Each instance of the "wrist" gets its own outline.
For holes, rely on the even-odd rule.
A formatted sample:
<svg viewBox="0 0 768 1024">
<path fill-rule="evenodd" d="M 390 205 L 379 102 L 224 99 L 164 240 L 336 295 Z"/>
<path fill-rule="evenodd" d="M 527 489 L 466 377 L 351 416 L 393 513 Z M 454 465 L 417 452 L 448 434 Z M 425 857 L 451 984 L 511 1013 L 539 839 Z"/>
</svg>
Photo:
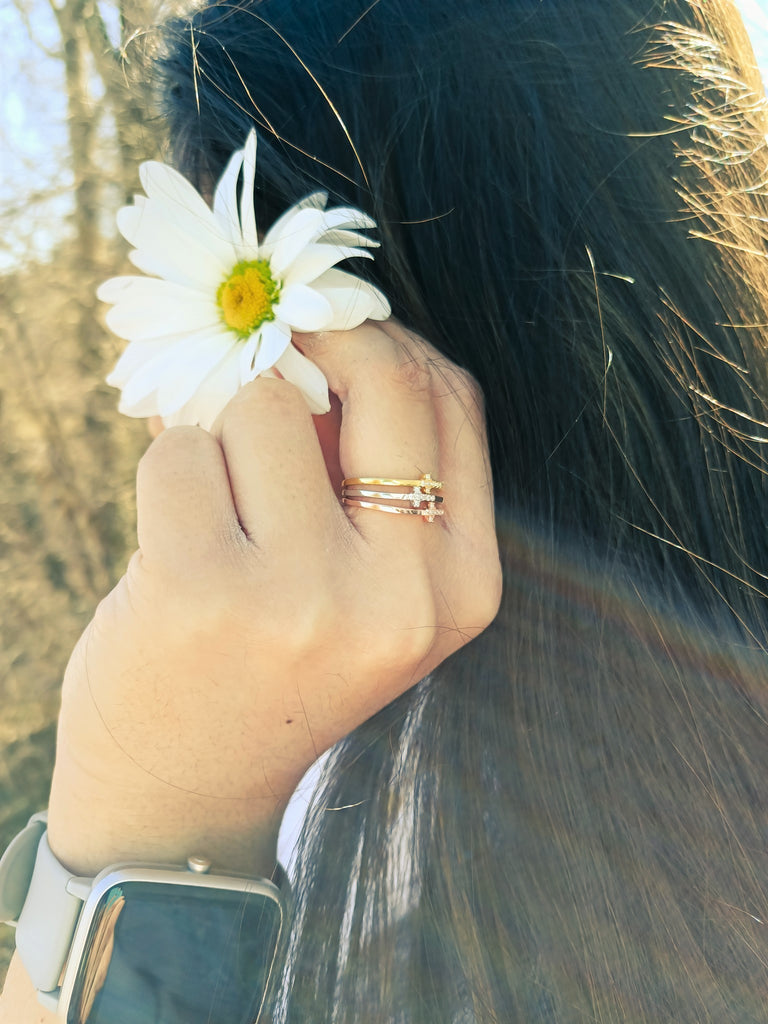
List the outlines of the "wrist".
<svg viewBox="0 0 768 1024">
<path fill-rule="evenodd" d="M 98 873 L 107 864 L 126 859 L 183 864 L 190 855 L 201 855 L 217 868 L 267 878 L 275 868 L 277 836 L 282 814 L 301 775 L 267 780 L 267 771 L 257 759 L 262 744 L 242 736 L 217 737 L 214 711 L 179 724 L 170 712 L 172 685 L 164 684 L 165 701 L 159 693 L 151 705 L 121 684 L 122 700 L 109 698 L 115 675 L 85 671 L 84 658 L 90 644 L 88 630 L 73 655 L 65 677 L 49 810 L 49 838 L 54 854 L 76 874 Z M 192 767 L 185 767 L 179 751 L 183 749 Z"/>
<path fill-rule="evenodd" d="M 267 878 L 275 868 L 277 835 L 288 798 L 277 798 L 273 794 L 232 797 L 217 797 L 174 786 L 123 756 L 112 758 L 97 746 L 82 753 L 82 746 L 73 742 L 66 728 L 60 728 L 48 815 L 49 842 L 55 854 L 74 874 L 93 875 L 115 861 L 130 860 L 184 864 L 189 856 L 202 856 L 218 869 Z"/>
</svg>

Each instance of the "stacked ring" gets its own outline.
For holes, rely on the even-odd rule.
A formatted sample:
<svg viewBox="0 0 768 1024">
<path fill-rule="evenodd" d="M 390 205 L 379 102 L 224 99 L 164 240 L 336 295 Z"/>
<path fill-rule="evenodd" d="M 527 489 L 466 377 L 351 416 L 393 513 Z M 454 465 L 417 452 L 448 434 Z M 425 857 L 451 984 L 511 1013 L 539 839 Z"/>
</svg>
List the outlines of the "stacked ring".
<svg viewBox="0 0 768 1024">
<path fill-rule="evenodd" d="M 443 515 L 445 511 L 437 506 L 443 503 L 443 497 L 432 492 L 442 487 L 442 482 L 434 480 L 428 473 L 418 479 L 379 478 L 375 477 L 349 478 L 342 481 L 342 504 L 389 513 L 420 516 L 424 522 L 433 522 L 435 517 Z M 378 502 L 364 500 L 376 497 Z"/>
</svg>

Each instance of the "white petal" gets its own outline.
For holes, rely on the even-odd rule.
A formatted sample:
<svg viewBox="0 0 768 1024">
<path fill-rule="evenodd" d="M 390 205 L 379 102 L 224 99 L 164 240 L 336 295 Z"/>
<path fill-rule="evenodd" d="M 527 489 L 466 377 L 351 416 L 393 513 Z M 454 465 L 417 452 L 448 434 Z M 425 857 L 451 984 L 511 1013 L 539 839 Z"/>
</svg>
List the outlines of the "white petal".
<svg viewBox="0 0 768 1024">
<path fill-rule="evenodd" d="M 222 262 L 229 264 L 232 260 L 235 250 L 228 233 L 222 231 L 211 211 L 205 221 L 200 219 L 195 213 L 172 209 L 153 199 L 148 199 L 144 209 L 145 216 L 151 222 L 157 222 L 159 230 L 164 230 L 167 224 L 188 238 L 196 240 L 197 244 L 211 250 Z"/>
<path fill-rule="evenodd" d="M 288 326 L 277 321 L 271 321 L 262 325 L 259 334 L 258 347 L 253 365 L 253 371 L 255 376 L 274 366 L 291 342 L 291 333 Z"/>
<path fill-rule="evenodd" d="M 135 277 L 127 276 L 118 276 L 107 280 L 98 287 L 96 294 L 98 299 L 105 302 L 112 303 L 119 302 L 132 283 L 139 279 Z"/>
<path fill-rule="evenodd" d="M 159 346 L 172 344 L 176 341 L 181 339 L 177 336 L 173 336 L 169 339 L 146 341 L 134 341 L 129 344 L 119 358 L 115 366 L 105 380 L 111 386 L 120 388 L 124 387 L 128 380 L 147 362 L 160 352 Z"/>
<path fill-rule="evenodd" d="M 240 354 L 239 347 L 235 346 L 219 365 L 202 383 L 190 401 L 177 412 L 163 418 L 165 426 L 182 425 L 199 425 L 205 429 L 210 430 L 216 418 L 240 387 L 239 366 Z"/>
<path fill-rule="evenodd" d="M 207 298 L 206 294 L 197 289 L 189 288 L 174 283 L 137 275 L 124 275 L 106 280 L 97 290 L 97 297 L 103 301 L 112 303 L 133 302 L 149 303 L 157 301 L 167 294 L 182 301 L 193 301 L 199 298 Z"/>
<path fill-rule="evenodd" d="M 237 261 L 234 248 L 230 247 L 231 259 L 226 263 L 215 255 L 211 248 L 204 247 L 188 237 L 169 228 L 165 231 L 157 230 L 154 244 L 146 243 L 129 254 L 130 260 L 137 268 L 145 273 L 192 288 L 213 293 L 228 274 Z"/>
<path fill-rule="evenodd" d="M 132 250 L 129 254 L 129 259 L 137 269 L 145 273 L 168 281 L 215 294 L 219 284 L 228 276 L 227 271 L 221 269 L 221 264 L 210 257 L 209 253 L 189 261 L 188 267 L 184 268 L 171 252 L 153 251 L 146 249 Z M 236 261 L 234 258 L 229 267 L 235 266 Z"/>
<path fill-rule="evenodd" d="M 164 417 L 178 410 L 189 401 L 201 385 L 203 381 L 228 354 L 233 346 L 231 336 L 220 331 L 191 339 L 183 354 L 184 360 L 177 373 L 168 376 L 158 389 L 157 394 L 158 414 Z"/>
<path fill-rule="evenodd" d="M 244 149 L 243 173 L 240 202 L 240 221 L 242 236 L 242 244 L 247 247 L 254 247 L 258 249 L 258 234 L 255 220 L 254 201 L 254 191 L 257 138 L 255 130 L 250 130 Z"/>
<path fill-rule="evenodd" d="M 240 244 L 242 240 L 239 220 L 237 200 L 237 183 L 243 162 L 243 150 L 238 150 L 233 153 L 218 183 L 214 194 L 213 211 L 216 222 L 221 232 L 235 244 Z"/>
<path fill-rule="evenodd" d="M 126 207 L 118 212 L 118 226 L 122 234 L 136 249 L 129 258 L 142 270 L 184 284 L 200 287 L 218 283 L 238 260 L 233 246 L 208 227 L 182 215 L 175 215 L 156 201 L 150 201 L 140 207 Z"/>
<path fill-rule="evenodd" d="M 170 282 L 149 278 L 136 279 L 136 286 L 125 290 L 121 299 L 106 315 L 106 323 L 115 334 L 129 340 L 146 340 L 215 326 L 220 323 L 220 315 L 217 305 L 208 297 L 201 293 Z"/>
<path fill-rule="evenodd" d="M 160 347 L 156 355 L 151 358 L 131 376 L 123 388 L 123 393 L 120 404 L 120 410 L 134 406 L 136 402 L 155 392 L 165 383 L 169 376 L 175 376 L 182 372 L 185 364 L 185 354 L 189 340 L 185 338 L 170 345 Z"/>
<path fill-rule="evenodd" d="M 142 163 L 140 170 L 140 179 L 148 198 L 162 201 L 172 211 L 187 211 L 204 224 L 210 225 L 212 221 L 211 211 L 205 201 L 187 179 L 168 165 L 154 161 Z"/>
<path fill-rule="evenodd" d="M 281 236 L 286 224 L 301 210 L 310 209 L 324 210 L 327 199 L 327 192 L 317 192 L 308 196 L 291 207 L 276 220 L 267 232 L 262 243 L 262 251 L 268 254 Z"/>
<path fill-rule="evenodd" d="M 304 248 L 285 273 L 284 280 L 286 285 L 297 283 L 309 283 L 339 262 L 344 259 L 356 257 L 363 257 L 373 259 L 373 255 L 362 249 L 332 245 L 312 243 Z"/>
<path fill-rule="evenodd" d="M 291 343 L 276 364 L 276 368 L 284 378 L 300 389 L 306 400 L 311 412 L 316 415 L 330 411 L 327 381 L 321 370 L 301 353 Z"/>
<path fill-rule="evenodd" d="M 292 328 L 301 331 L 316 331 L 325 329 L 333 318 L 333 309 L 330 303 L 318 290 L 303 284 L 288 285 L 283 289 L 279 302 L 274 311 L 276 318 L 283 321 Z"/>
<path fill-rule="evenodd" d="M 239 366 L 239 372 L 240 384 L 243 385 L 254 379 L 257 374 L 253 371 L 253 364 L 258 346 L 259 340 L 258 332 L 256 332 L 240 345 Z"/>
<path fill-rule="evenodd" d="M 196 421 L 194 422 L 188 418 L 188 410 L 197 397 L 196 395 L 189 403 L 176 412 L 161 418 L 165 427 L 170 427 L 182 425 L 196 425 Z"/>
<path fill-rule="evenodd" d="M 343 246 L 360 246 L 372 248 L 376 248 L 381 245 L 378 241 L 368 236 L 355 231 L 344 229 L 334 229 L 323 233 L 318 240 L 318 243 Z"/>
<path fill-rule="evenodd" d="M 131 404 L 126 404 L 121 396 L 118 406 L 118 411 L 122 414 L 136 418 L 147 418 L 153 416 L 159 415 L 157 405 L 157 395 L 154 391 Z"/>
<path fill-rule="evenodd" d="M 337 207 L 324 211 L 326 230 L 338 228 L 369 229 L 377 227 L 376 221 L 358 209 L 351 207 Z"/>
<path fill-rule="evenodd" d="M 291 340 L 290 328 L 286 325 L 275 321 L 268 321 L 261 325 L 247 340 L 242 347 L 240 358 L 240 379 L 241 385 L 247 383 L 266 370 L 273 366 Z"/>
<path fill-rule="evenodd" d="M 279 277 L 298 255 L 304 247 L 315 239 L 322 231 L 324 220 L 324 213 L 316 209 L 303 209 L 296 212 L 291 218 L 287 219 L 279 234 L 275 239 L 270 261 L 274 273 Z"/>
<path fill-rule="evenodd" d="M 330 304 L 333 311 L 332 322 L 324 329 L 333 330 L 345 330 L 354 328 L 368 319 L 385 320 L 391 315 L 390 305 L 381 291 L 370 284 L 353 275 L 334 268 L 327 271 L 312 283 L 312 288 L 322 294 Z"/>
<path fill-rule="evenodd" d="M 324 210 L 326 206 L 328 195 L 327 191 L 318 191 L 308 195 L 294 205 L 294 209 L 314 208 Z"/>
</svg>

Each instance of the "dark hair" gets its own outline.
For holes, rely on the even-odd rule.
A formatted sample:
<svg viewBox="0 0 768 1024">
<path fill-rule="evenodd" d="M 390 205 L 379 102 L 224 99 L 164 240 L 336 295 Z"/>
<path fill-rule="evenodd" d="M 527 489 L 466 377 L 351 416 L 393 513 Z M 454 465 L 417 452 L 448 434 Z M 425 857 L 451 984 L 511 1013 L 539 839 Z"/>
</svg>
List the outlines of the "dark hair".
<svg viewBox="0 0 768 1024">
<path fill-rule="evenodd" d="M 291 956 L 276 1016 L 287 1021 L 605 1021 L 746 1022 L 765 1018 L 768 740 L 764 719 L 768 569 L 766 525 L 768 267 L 766 263 L 766 102 L 742 24 L 728 0 L 299 0 L 246 0 L 211 5 L 167 26 L 168 51 L 160 67 L 175 162 L 200 185 L 211 185 L 253 124 L 259 128 L 257 216 L 265 226 L 289 203 L 320 187 L 374 215 L 384 244 L 372 270 L 400 318 L 477 377 L 486 397 L 505 582 L 503 609 L 492 628 L 335 749 L 305 830 Z"/>
</svg>

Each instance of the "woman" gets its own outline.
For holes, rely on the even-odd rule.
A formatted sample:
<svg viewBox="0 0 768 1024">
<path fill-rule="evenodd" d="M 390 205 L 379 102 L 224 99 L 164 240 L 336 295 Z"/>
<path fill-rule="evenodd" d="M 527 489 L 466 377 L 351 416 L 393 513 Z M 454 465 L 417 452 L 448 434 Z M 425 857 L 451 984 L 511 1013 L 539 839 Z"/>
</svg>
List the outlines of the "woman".
<svg viewBox="0 0 768 1024">
<path fill-rule="evenodd" d="M 67 671 L 50 815 L 51 849 L 74 872 L 89 874 L 118 859 L 179 860 L 198 847 L 232 871 L 270 873 L 277 822 L 293 785 L 315 756 L 335 743 L 301 840 L 290 937 L 273 1017 L 288 1021 L 758 1021 L 766 1019 L 766 661 L 765 416 L 768 279 L 765 263 L 765 100 L 740 21 L 729 1 L 511 0 L 346 3 L 257 1 L 211 5 L 168 28 L 162 75 L 175 162 L 208 194 L 253 123 L 259 128 L 256 223 L 267 227 L 286 205 L 319 188 L 375 217 L 383 245 L 370 274 L 391 300 L 396 320 L 339 335 L 296 336 L 296 344 L 322 368 L 338 401 L 313 433 L 306 407 L 286 382 L 258 379 L 229 404 L 209 436 L 188 427 L 165 431 L 150 449 L 139 471 L 139 555 L 84 637 Z M 327 481 L 378 474 L 406 478 L 429 473 L 444 482 L 444 517 L 432 525 L 338 505 Z M 479 391 L 484 396 L 504 594 L 496 622 L 499 585 Z M 17 966 L 3 1005 L 29 991 Z"/>
</svg>

